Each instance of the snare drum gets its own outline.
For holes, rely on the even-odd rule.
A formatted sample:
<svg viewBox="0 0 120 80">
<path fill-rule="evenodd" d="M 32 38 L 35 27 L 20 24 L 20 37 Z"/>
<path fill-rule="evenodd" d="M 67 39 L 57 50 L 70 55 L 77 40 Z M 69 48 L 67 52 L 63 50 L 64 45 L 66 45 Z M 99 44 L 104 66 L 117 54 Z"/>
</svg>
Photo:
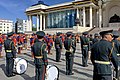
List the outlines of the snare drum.
<svg viewBox="0 0 120 80">
<path fill-rule="evenodd" d="M 47 65 L 46 71 L 47 77 L 46 75 L 45 80 L 58 80 L 59 78 L 59 71 L 58 67 L 57 67 L 54 65 Z"/>
<path fill-rule="evenodd" d="M 15 58 L 14 61 L 14 72 L 19 73 L 17 74 L 21 74 L 25 73 L 25 72 L 27 68 L 27 61 L 25 59 L 19 58 Z"/>
</svg>

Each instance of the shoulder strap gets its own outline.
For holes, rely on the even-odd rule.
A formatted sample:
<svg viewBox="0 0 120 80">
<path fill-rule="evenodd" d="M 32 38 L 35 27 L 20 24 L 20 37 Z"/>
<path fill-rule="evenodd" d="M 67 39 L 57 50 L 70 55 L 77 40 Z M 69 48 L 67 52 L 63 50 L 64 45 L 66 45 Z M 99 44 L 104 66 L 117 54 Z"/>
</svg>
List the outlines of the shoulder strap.
<svg viewBox="0 0 120 80">
<path fill-rule="evenodd" d="M 10 48 L 11 49 L 12 48 L 11 43 L 12 45 L 12 41 L 10 41 L 9 49 Z"/>
<path fill-rule="evenodd" d="M 111 60 L 111 56 L 114 48 L 114 44 L 116 43 L 112 42 L 112 48 L 109 55 L 109 59 Z"/>
<path fill-rule="evenodd" d="M 41 53 L 42 56 L 43 54 L 42 53 L 42 49 L 45 44 L 43 43 L 42 43 L 40 51 Z"/>
</svg>

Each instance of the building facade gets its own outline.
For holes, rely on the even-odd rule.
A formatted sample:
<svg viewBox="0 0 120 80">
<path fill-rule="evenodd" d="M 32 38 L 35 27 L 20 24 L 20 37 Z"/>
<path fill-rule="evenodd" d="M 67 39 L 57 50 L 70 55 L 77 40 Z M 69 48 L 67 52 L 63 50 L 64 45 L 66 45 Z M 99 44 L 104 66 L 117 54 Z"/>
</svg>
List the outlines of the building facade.
<svg viewBox="0 0 120 80">
<path fill-rule="evenodd" d="M 76 32 L 82 32 L 90 30 L 94 28 L 95 27 L 101 28 L 106 27 L 111 27 L 120 26 L 119 24 L 120 8 L 120 0 L 74 0 L 76 1 L 72 0 L 74 1 L 70 2 L 55 5 L 51 6 L 49 6 L 40 1 L 36 4 L 26 9 L 26 14 L 28 17 L 28 21 L 27 19 L 28 25 L 28 30 L 31 31 L 32 29 L 32 24 L 33 20 L 32 17 L 35 16 L 36 18 L 37 24 L 36 22 L 37 27 L 37 31 L 41 30 L 52 29 L 63 29 L 67 30 L 68 29 L 72 29 Z"/>
<path fill-rule="evenodd" d="M 0 19 L 0 33 L 4 34 L 8 34 L 7 33 L 12 31 L 13 27 L 13 21 L 10 20 Z"/>
<path fill-rule="evenodd" d="M 28 24 L 26 20 L 19 19 L 17 18 L 15 25 L 18 33 L 21 32 L 19 33 L 23 33 L 27 31 L 28 31 L 28 27 L 27 26 Z M 14 29 L 15 31 L 15 26 Z"/>
</svg>

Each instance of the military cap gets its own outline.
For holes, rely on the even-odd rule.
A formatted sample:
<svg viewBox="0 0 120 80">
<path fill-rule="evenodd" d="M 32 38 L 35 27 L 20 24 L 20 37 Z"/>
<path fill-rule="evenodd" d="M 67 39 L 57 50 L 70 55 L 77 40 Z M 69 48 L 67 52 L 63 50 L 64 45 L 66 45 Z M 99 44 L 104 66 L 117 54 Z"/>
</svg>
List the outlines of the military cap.
<svg viewBox="0 0 120 80">
<path fill-rule="evenodd" d="M 120 35 L 119 36 L 119 31 L 114 30 L 112 33 L 113 35 L 113 37 L 118 38 Z"/>
<path fill-rule="evenodd" d="M 11 32 L 7 34 L 8 37 L 12 36 L 14 33 L 15 32 Z"/>
<path fill-rule="evenodd" d="M 72 37 L 76 36 L 75 35 L 75 33 L 72 33 Z"/>
<path fill-rule="evenodd" d="M 72 35 L 72 32 L 67 32 L 66 35 L 68 36 Z"/>
<path fill-rule="evenodd" d="M 59 32 L 58 31 L 57 36 L 60 36 L 61 32 Z"/>
<path fill-rule="evenodd" d="M 88 32 L 83 32 L 83 35 L 88 35 Z"/>
<path fill-rule="evenodd" d="M 94 36 L 99 36 L 98 33 L 95 33 Z"/>
<path fill-rule="evenodd" d="M 42 31 L 38 31 L 37 33 L 36 31 L 36 35 L 42 37 L 46 36 L 44 35 L 46 34 Z"/>
<path fill-rule="evenodd" d="M 102 36 L 107 34 L 114 35 L 112 34 L 113 30 L 108 30 L 106 31 L 101 31 L 99 34 Z"/>
<path fill-rule="evenodd" d="M 91 33 L 90 36 L 93 36 Z"/>
<path fill-rule="evenodd" d="M 34 36 L 36 34 L 34 33 L 31 35 Z"/>
</svg>

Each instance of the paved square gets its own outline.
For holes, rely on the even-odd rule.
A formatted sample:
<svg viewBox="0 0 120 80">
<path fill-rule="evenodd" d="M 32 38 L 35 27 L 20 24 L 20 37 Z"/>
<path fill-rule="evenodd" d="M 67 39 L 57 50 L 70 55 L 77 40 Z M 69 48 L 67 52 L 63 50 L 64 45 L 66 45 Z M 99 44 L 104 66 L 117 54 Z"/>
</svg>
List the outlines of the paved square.
<svg viewBox="0 0 120 80">
<path fill-rule="evenodd" d="M 50 65 L 56 65 L 59 69 L 60 74 L 59 76 L 59 80 L 92 80 L 93 72 L 92 73 L 93 69 L 92 71 L 92 65 L 89 59 L 88 66 L 89 67 L 82 67 L 82 57 L 79 43 L 77 43 L 77 49 L 75 55 L 74 61 L 73 70 L 74 75 L 68 76 L 70 75 L 65 75 L 66 68 L 65 59 L 65 50 L 63 49 L 62 51 L 61 62 L 55 62 L 55 50 L 53 47 L 51 51 L 52 53 L 52 55 L 48 55 L 48 60 Z M 23 53 L 16 56 L 19 57 L 26 59 L 28 63 L 28 67 L 25 73 L 21 75 L 17 75 L 13 77 L 7 77 L 5 74 L 5 57 L 1 58 L 0 59 L 0 72 L 1 80 L 36 80 L 34 79 L 35 77 L 35 69 L 34 65 L 33 60 L 31 57 L 31 55 L 30 50 L 24 50 L 22 51 Z"/>
</svg>

